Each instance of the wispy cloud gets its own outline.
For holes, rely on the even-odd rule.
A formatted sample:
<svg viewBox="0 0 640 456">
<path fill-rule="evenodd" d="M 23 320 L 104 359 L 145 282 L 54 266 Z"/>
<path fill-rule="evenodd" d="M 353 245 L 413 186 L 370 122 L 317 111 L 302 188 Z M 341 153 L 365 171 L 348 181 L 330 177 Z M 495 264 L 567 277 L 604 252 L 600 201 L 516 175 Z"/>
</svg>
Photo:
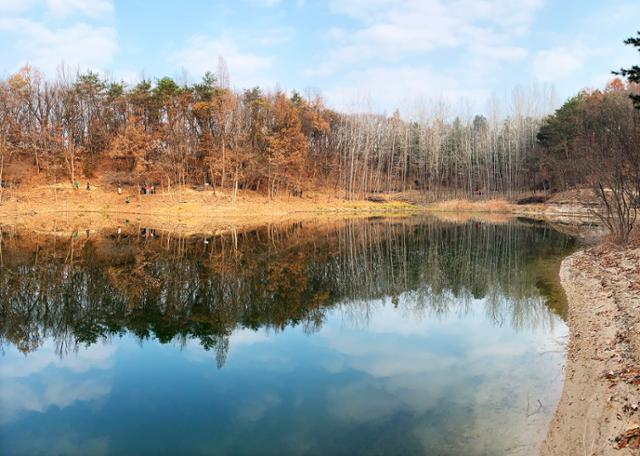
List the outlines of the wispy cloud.
<svg viewBox="0 0 640 456">
<path fill-rule="evenodd" d="M 109 0 L 54 0 L 17 2 L 10 0 L 0 0 L 0 11 L 4 13 L 0 21 L 0 31 L 8 36 L 19 56 L 18 66 L 27 63 L 34 65 L 51 75 L 63 63 L 71 68 L 104 70 L 113 64 L 115 56 L 119 49 L 116 28 L 110 23 L 114 4 Z"/>
<path fill-rule="evenodd" d="M 524 60 L 530 53 L 519 41 L 528 31 L 541 4 L 540 0 L 526 0 L 516 4 L 506 0 L 460 0 L 453 3 L 442 0 L 336 0 L 329 3 L 333 14 L 347 17 L 356 24 L 350 27 L 328 28 L 324 36 L 331 44 L 325 55 L 317 57 L 318 65 L 304 69 L 306 77 L 333 77 L 340 81 L 327 91 L 332 99 L 344 102 L 347 94 L 355 90 L 375 94 L 376 104 L 388 108 L 400 105 L 406 106 L 410 98 L 448 98 L 469 97 L 474 100 L 485 99 L 491 91 L 489 82 L 505 65 Z M 447 53 L 446 65 L 440 66 L 433 62 Z"/>
<path fill-rule="evenodd" d="M 60 17 L 68 17 L 74 15 L 84 16 L 95 19 L 103 19 L 110 16 L 114 12 L 114 8 L 112 0 L 45 0 L 46 8 L 54 15 Z"/>
<path fill-rule="evenodd" d="M 351 30 L 329 29 L 327 35 L 341 39 L 340 44 L 329 52 L 324 68 L 330 67 L 337 71 L 341 66 L 370 61 L 382 61 L 391 62 L 414 56 L 421 56 L 440 49 L 458 49 L 496 59 L 509 60 L 523 57 L 524 51 L 513 43 L 514 38 L 526 33 L 541 2 L 537 0 L 526 0 L 517 4 L 505 0 L 479 1 L 464 0 L 453 3 L 440 0 L 396 0 L 349 0 L 331 2 L 331 9 L 336 14 L 345 15 L 356 21 L 358 25 Z"/>
<path fill-rule="evenodd" d="M 253 4 L 270 8 L 276 6 L 281 3 L 281 0 L 248 0 Z"/>
<path fill-rule="evenodd" d="M 110 16 L 114 11 L 113 0 L 0 0 L 0 12 L 7 14 L 15 14 L 24 13 L 33 9 L 37 9 L 57 18 L 64 18 L 74 15 L 87 17 L 97 19 L 104 19 Z"/>
<path fill-rule="evenodd" d="M 207 71 L 215 71 L 220 56 L 226 60 L 230 73 L 232 85 L 239 87 L 247 87 L 263 83 L 266 79 L 260 74 L 270 68 L 273 61 L 272 57 L 260 55 L 250 52 L 241 50 L 238 45 L 232 38 L 225 36 L 217 37 L 193 36 L 183 48 L 170 54 L 169 59 L 174 65 L 184 68 L 191 74 L 200 76 Z"/>
<path fill-rule="evenodd" d="M 0 19 L 0 30 L 11 32 L 15 40 L 15 44 L 23 57 L 20 64 L 29 63 L 38 67 L 50 74 L 55 72 L 56 68 L 63 63 L 73 68 L 88 69 L 103 69 L 113 63 L 114 56 L 118 49 L 116 29 L 106 26 L 95 26 L 84 23 L 80 23 L 58 28 L 50 28 L 40 23 L 26 19 Z"/>
<path fill-rule="evenodd" d="M 621 41 L 636 32 L 640 6 L 632 0 L 614 0 L 606 4 L 566 2 L 556 3 L 545 0 L 327 0 L 320 3 L 299 0 L 222 0 L 213 3 L 197 0 L 192 8 L 179 10 L 180 22 L 173 19 L 179 15 L 170 5 L 153 8 L 157 21 L 137 21 L 135 27 L 130 25 L 146 8 L 139 2 L 115 2 L 111 0 L 0 0 L 0 43 L 4 44 L 0 60 L 0 74 L 7 74 L 26 62 L 39 67 L 51 77 L 62 62 L 73 68 L 100 70 L 112 74 L 115 79 L 135 80 L 138 73 L 150 75 L 177 74 L 182 67 L 194 76 L 216 69 L 219 55 L 227 60 L 233 87 L 240 88 L 256 85 L 271 87 L 279 83 L 289 88 L 316 87 L 329 96 L 332 107 L 341 107 L 370 96 L 376 110 L 389 112 L 398 107 L 404 112 L 417 99 L 445 98 L 451 103 L 464 96 L 481 109 L 487 96 L 494 92 L 505 98 L 514 86 L 552 81 L 562 99 L 586 86 L 598 86 L 611 77 L 610 70 L 634 64 L 637 54 Z M 118 29 L 121 23 L 128 29 Z"/>
<path fill-rule="evenodd" d="M 566 47 L 558 47 L 538 51 L 535 56 L 533 62 L 533 72 L 536 79 L 542 81 L 554 82 L 570 76 L 583 67 L 585 60 L 585 53 L 583 49 L 579 49 Z"/>
</svg>

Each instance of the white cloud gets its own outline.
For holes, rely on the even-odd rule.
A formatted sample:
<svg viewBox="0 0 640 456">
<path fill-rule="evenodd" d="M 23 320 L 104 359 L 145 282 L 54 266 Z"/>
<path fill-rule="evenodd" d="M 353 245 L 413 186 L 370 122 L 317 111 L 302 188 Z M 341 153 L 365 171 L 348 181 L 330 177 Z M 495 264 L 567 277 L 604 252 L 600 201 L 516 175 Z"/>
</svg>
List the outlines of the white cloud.
<svg viewBox="0 0 640 456">
<path fill-rule="evenodd" d="M 35 0 L 20 2 L 9 0 L 0 0 L 0 32 L 12 43 L 12 47 L 19 61 L 3 62 L 6 70 L 13 70 L 26 63 L 32 64 L 51 76 L 62 63 L 74 70 L 81 69 L 105 70 L 111 65 L 118 50 L 117 33 L 114 27 L 108 23 L 112 17 L 113 9 L 113 0 Z"/>
<path fill-rule="evenodd" d="M 82 15 L 92 18 L 103 18 L 112 14 L 113 12 L 113 4 L 112 0 L 44 0 L 49 11 L 54 15 L 60 17 L 67 17 L 75 14 Z"/>
<path fill-rule="evenodd" d="M 627 67 L 635 62 L 637 53 L 633 47 L 624 45 L 623 40 L 634 33 L 637 20 L 640 14 L 640 4 L 622 2 L 619 4 L 607 5 L 584 11 L 585 16 L 578 18 L 577 27 L 579 31 L 568 36 L 559 34 L 546 46 L 538 50 L 533 57 L 532 70 L 534 77 L 541 81 L 553 81 L 571 89 L 571 94 L 583 87 L 602 87 L 614 77 L 610 72 L 623 66 Z"/>
<path fill-rule="evenodd" d="M 0 0 L 0 13 L 7 14 L 11 14 L 22 13 L 31 9 L 36 2 L 35 0 Z"/>
<path fill-rule="evenodd" d="M 270 8 L 279 5 L 281 2 L 281 0 L 248 0 L 250 4 L 251 3 L 258 6 Z"/>
<path fill-rule="evenodd" d="M 280 5 L 284 2 L 281 0 L 244 0 L 249 3 L 259 7 L 272 8 Z M 304 6 L 304 0 L 296 0 L 295 3 L 296 7 L 300 8 L 300 7 Z"/>
<path fill-rule="evenodd" d="M 115 55 L 118 50 L 117 35 L 114 28 L 106 26 L 95 26 L 84 23 L 78 23 L 63 27 L 55 28 L 49 28 L 43 24 L 28 19 L 16 18 L 0 19 L 0 31 L 9 32 L 14 38 L 16 47 L 22 57 L 20 64 L 29 63 L 41 69 L 50 75 L 55 72 L 56 68 L 62 63 L 72 68 L 89 69 L 103 69 L 112 63 Z"/>
<path fill-rule="evenodd" d="M 404 111 L 414 109 L 419 102 L 443 99 L 455 101 L 464 98 L 475 104 L 480 104 L 490 96 L 490 89 L 482 85 L 481 78 L 478 74 L 466 74 L 460 70 L 443 69 L 437 70 L 428 65 L 404 65 L 399 66 L 378 66 L 354 70 L 345 73 L 341 81 L 332 89 L 326 91 L 326 96 L 331 105 L 337 108 L 353 112 L 362 111 L 372 108 L 377 111 L 385 109 L 389 112 L 397 107 Z M 372 97 L 374 106 L 363 106 L 362 102 Z"/>
<path fill-rule="evenodd" d="M 318 64 L 303 72 L 309 78 L 339 76 L 342 81 L 326 92 L 334 101 L 338 99 L 344 108 L 346 96 L 354 91 L 375 94 L 376 110 L 407 106 L 415 102 L 416 98 L 444 98 L 455 100 L 461 97 L 469 97 L 476 106 L 488 96 L 498 83 L 495 75 L 505 75 L 505 66 L 523 61 L 528 55 L 528 50 L 519 42 L 528 32 L 542 0 L 527 0 L 515 3 L 507 0 L 460 0 L 453 2 L 442 0 L 335 0 L 330 3 L 332 13 L 349 17 L 356 25 L 350 28 L 329 28 L 323 37 L 333 45 L 324 55 L 317 58 Z"/>
<path fill-rule="evenodd" d="M 334 41 L 341 41 L 345 39 L 348 35 L 345 29 L 344 28 L 336 27 L 332 27 L 326 31 L 324 35 L 324 38 Z"/>
<path fill-rule="evenodd" d="M 169 57 L 170 61 L 179 67 L 186 69 L 189 73 L 200 76 L 207 71 L 216 71 L 218 57 L 222 56 L 226 61 L 228 66 L 232 85 L 238 87 L 247 87 L 264 84 L 265 79 L 261 74 L 272 66 L 272 58 L 241 50 L 233 39 L 226 37 L 211 38 L 203 36 L 194 36 L 184 48 L 173 53 Z"/>
<path fill-rule="evenodd" d="M 289 27 L 275 27 L 277 28 L 266 29 L 261 31 L 252 41 L 259 45 L 264 46 L 272 46 L 282 44 L 290 41 L 293 36 L 295 32 L 293 28 Z"/>
<path fill-rule="evenodd" d="M 571 76 L 576 72 L 581 69 L 585 61 L 585 53 L 580 49 L 559 47 L 538 51 L 535 56 L 533 62 L 533 72 L 536 79 L 540 81 L 556 81 Z"/>
<path fill-rule="evenodd" d="M 112 14 L 114 9 L 112 0 L 0 0 L 0 12 L 7 14 L 20 14 L 31 10 L 36 6 L 44 6 L 46 12 L 55 17 L 59 18 L 63 18 L 75 15 L 81 15 L 96 19 L 104 19 Z"/>
<path fill-rule="evenodd" d="M 486 56 L 501 59 L 505 58 L 522 57 L 522 51 L 512 44 L 513 38 L 525 34 L 533 19 L 533 14 L 540 5 L 540 0 L 527 0 L 515 3 L 507 0 L 493 0 L 489 1 L 461 0 L 454 5 L 442 0 L 404 0 L 400 1 L 384 0 L 332 1 L 331 8 L 335 13 L 349 16 L 361 24 L 345 36 L 345 43 L 330 52 L 329 59 L 336 69 L 346 62 L 350 63 L 371 60 L 395 60 L 412 55 L 419 55 L 439 49 L 459 48 L 472 51 L 479 50 Z"/>
</svg>

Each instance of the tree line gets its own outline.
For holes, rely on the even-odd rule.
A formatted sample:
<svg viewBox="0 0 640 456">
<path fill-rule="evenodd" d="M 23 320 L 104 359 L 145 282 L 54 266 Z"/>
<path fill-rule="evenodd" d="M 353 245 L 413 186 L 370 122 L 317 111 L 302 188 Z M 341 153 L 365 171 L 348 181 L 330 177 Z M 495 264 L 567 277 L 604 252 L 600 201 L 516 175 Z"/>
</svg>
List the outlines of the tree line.
<svg viewBox="0 0 640 456">
<path fill-rule="evenodd" d="M 326 107 L 320 96 L 266 92 L 257 87 L 242 91 L 232 91 L 224 63 L 215 74 L 208 72 L 200 82 L 180 84 L 168 77 L 128 85 L 110 81 L 93 72 L 72 75 L 61 71 L 57 79 L 47 80 L 35 69 L 28 66 L 0 81 L 0 189 L 21 184 L 35 174 L 49 182 L 98 177 L 115 187 L 151 182 L 170 190 L 172 186 L 197 186 L 230 192 L 235 201 L 239 189 L 249 189 L 273 196 L 280 194 L 300 196 L 307 190 L 323 189 L 345 198 L 361 198 L 372 193 L 418 190 L 431 200 L 455 197 L 512 196 L 524 191 L 556 191 L 589 186 L 603 204 L 596 213 L 619 241 L 625 243 L 631 234 L 640 204 L 640 69 L 637 65 L 614 73 L 627 79 L 615 79 L 602 90 L 583 90 L 549 116 L 549 92 L 515 90 L 505 117 L 494 100 L 486 115 L 454 115 L 443 103 L 427 107 L 411 119 L 403 118 L 397 110 L 390 116 L 368 113 L 345 114 Z M 640 48 L 640 38 L 629 38 L 625 43 Z"/>
<path fill-rule="evenodd" d="M 412 120 L 403 119 L 397 110 L 390 116 L 367 113 L 349 114 L 328 109 L 319 96 L 265 92 L 259 88 L 231 91 L 225 72 L 207 73 L 199 83 L 181 85 L 169 77 L 142 81 L 132 86 L 108 80 L 93 72 L 70 75 L 62 70 L 57 79 L 47 80 L 34 68 L 26 67 L 0 81 L 0 184 L 4 187 L 27 181 L 31 172 L 49 181 L 70 181 L 98 176 L 117 186 L 156 182 L 164 187 L 202 185 L 236 194 L 239 189 L 252 189 L 272 196 L 283 193 L 297 195 L 310 188 L 328 189 L 345 198 L 359 198 L 369 193 L 418 190 L 435 199 L 447 196 L 510 194 L 535 185 L 535 177 L 527 172 L 527 164 L 535 148 L 537 131 L 542 119 L 539 103 L 550 94 L 515 91 L 510 116 L 502 119 L 496 108 L 487 116 L 452 116 L 449 107 L 439 103 Z"/>
</svg>

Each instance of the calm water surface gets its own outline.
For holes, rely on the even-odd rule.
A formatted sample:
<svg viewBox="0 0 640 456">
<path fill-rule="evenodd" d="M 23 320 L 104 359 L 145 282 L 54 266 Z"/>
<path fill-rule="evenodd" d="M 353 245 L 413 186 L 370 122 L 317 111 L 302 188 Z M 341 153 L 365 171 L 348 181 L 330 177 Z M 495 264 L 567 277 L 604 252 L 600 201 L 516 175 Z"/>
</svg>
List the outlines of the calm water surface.
<svg viewBox="0 0 640 456">
<path fill-rule="evenodd" d="M 279 454 L 400 454 L 531 454 L 543 437 L 561 390 L 567 330 L 562 318 L 565 305 L 555 277 L 559 260 L 574 248 L 574 240 L 545 226 L 525 223 L 447 223 L 425 218 L 393 220 L 344 221 L 329 228 L 306 223 L 265 227 L 256 231 L 215 236 L 177 237 L 163 231 L 130 226 L 110 232 L 49 237 L 3 228 L 0 246 L 0 454 Z"/>
</svg>

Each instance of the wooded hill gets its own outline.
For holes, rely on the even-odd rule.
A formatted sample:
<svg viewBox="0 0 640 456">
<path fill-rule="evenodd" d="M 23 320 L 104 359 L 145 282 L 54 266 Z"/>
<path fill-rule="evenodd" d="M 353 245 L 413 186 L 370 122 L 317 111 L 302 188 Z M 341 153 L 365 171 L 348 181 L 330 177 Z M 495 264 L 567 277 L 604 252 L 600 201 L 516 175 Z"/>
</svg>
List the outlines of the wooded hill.
<svg viewBox="0 0 640 456">
<path fill-rule="evenodd" d="M 0 82 L 0 147 L 3 185 L 17 185 L 30 173 L 43 174 L 51 182 L 106 176 L 114 186 L 154 181 L 163 186 L 208 184 L 217 189 L 252 189 L 272 195 L 284 192 L 296 194 L 309 187 L 330 189 L 350 199 L 372 192 L 422 190 L 437 198 L 444 195 L 508 194 L 536 185 L 536 175 L 529 171 L 541 119 L 539 106 L 526 105 L 523 92 L 514 93 L 515 110 L 510 118 L 476 116 L 452 117 L 444 106 L 438 106 L 432 115 L 413 121 L 403 120 L 397 110 L 391 117 L 373 114 L 345 114 L 328 109 L 319 97 L 302 97 L 298 94 L 266 93 L 258 88 L 235 92 L 209 72 L 200 83 L 179 86 L 172 78 L 145 80 L 132 87 L 108 81 L 93 72 L 46 81 L 36 69 L 27 67 Z"/>
<path fill-rule="evenodd" d="M 36 177 L 48 183 L 65 182 L 77 186 L 78 180 L 100 178 L 101 183 L 117 187 L 150 184 L 163 187 L 192 186 L 230 191 L 235 201 L 238 189 L 251 189 L 272 197 L 279 194 L 298 196 L 311 189 L 323 189 L 345 198 L 360 198 L 370 193 L 419 190 L 432 200 L 454 197 L 512 196 L 526 190 L 563 190 L 582 187 L 592 188 L 603 203 L 602 219 L 619 240 L 626 241 L 636 219 L 640 201 L 640 109 L 640 72 L 640 67 L 619 70 L 628 82 L 616 78 L 602 90 L 585 90 L 570 99 L 553 114 L 545 117 L 545 93 L 514 91 L 507 117 L 500 117 L 495 107 L 488 116 L 452 116 L 444 105 L 432 106 L 414 120 L 403 119 L 397 110 L 392 116 L 367 113 L 347 114 L 328 109 L 319 96 L 302 97 L 299 93 L 267 93 L 258 88 L 238 92 L 230 89 L 226 71 L 207 73 L 199 83 L 178 85 L 171 77 L 142 81 L 133 86 L 112 82 L 92 72 L 70 76 L 62 72 L 56 80 L 47 80 L 35 69 L 26 67 L 0 82 L 0 189 L 21 186 Z M 630 38 L 626 43 L 640 48 L 640 38 Z"/>
</svg>

